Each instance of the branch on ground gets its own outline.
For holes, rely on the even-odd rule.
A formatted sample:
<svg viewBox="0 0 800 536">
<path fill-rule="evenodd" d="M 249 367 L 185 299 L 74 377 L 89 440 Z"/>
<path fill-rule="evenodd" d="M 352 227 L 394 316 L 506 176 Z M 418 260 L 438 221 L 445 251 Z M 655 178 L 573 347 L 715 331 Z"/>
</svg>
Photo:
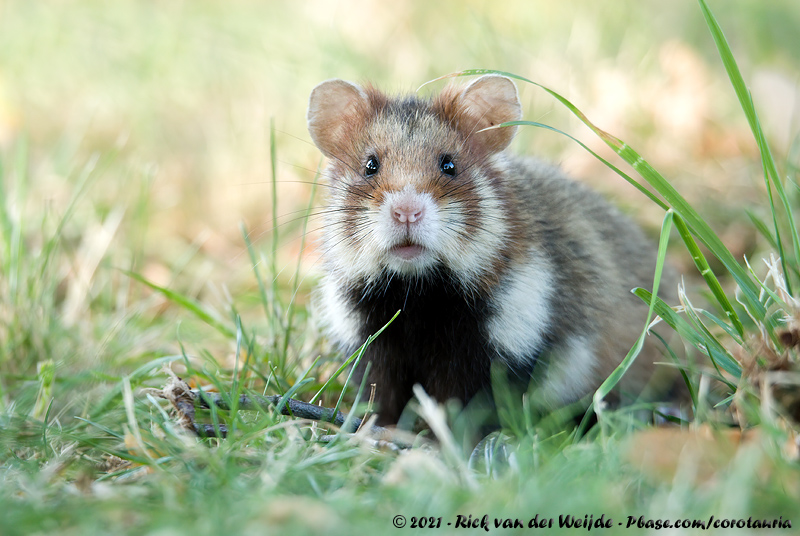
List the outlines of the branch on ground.
<svg viewBox="0 0 800 536">
<path fill-rule="evenodd" d="M 184 380 L 168 370 L 169 378 L 163 389 L 151 389 L 147 391 L 155 396 L 168 400 L 172 405 L 177 415 L 177 420 L 181 427 L 203 437 L 226 437 L 228 430 L 225 424 L 205 424 L 196 422 L 196 406 L 205 409 L 215 408 L 231 411 L 231 403 L 219 393 L 192 389 Z M 270 407 L 274 408 L 282 415 L 324 423 L 328 423 L 346 433 L 359 432 L 365 420 L 354 417 L 348 419 L 348 415 L 340 411 L 276 395 L 269 396 L 241 394 L 238 399 L 237 410 L 265 410 Z M 385 428 L 367 423 L 369 436 L 383 444 L 386 440 L 390 440 L 397 446 L 408 446 L 406 441 L 398 439 L 393 431 Z M 319 438 L 324 441 L 331 441 L 336 436 L 329 435 Z"/>
</svg>

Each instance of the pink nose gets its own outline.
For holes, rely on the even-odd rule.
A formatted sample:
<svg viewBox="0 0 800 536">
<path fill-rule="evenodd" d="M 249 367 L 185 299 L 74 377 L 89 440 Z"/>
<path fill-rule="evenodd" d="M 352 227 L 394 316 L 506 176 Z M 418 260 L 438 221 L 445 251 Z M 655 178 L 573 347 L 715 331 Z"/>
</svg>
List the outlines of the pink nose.
<svg viewBox="0 0 800 536">
<path fill-rule="evenodd" d="M 393 207 L 393 215 L 396 220 L 402 224 L 407 224 L 414 223 L 422 219 L 424 215 L 424 209 L 422 204 L 411 201 L 412 202 L 406 201 L 408 202 L 399 203 Z"/>
</svg>

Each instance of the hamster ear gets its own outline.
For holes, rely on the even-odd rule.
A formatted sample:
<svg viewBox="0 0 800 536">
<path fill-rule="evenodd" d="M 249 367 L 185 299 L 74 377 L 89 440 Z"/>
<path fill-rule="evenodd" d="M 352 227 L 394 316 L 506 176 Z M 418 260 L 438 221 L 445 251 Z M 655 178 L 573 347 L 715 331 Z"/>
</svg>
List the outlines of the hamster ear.
<svg viewBox="0 0 800 536">
<path fill-rule="evenodd" d="M 451 117 L 472 143 L 476 144 L 491 154 L 502 151 L 509 145 L 516 131 L 516 127 L 506 127 L 480 132 L 483 129 L 506 122 L 519 120 L 521 116 L 521 107 L 516 86 L 509 78 L 498 75 L 484 75 L 470 84 L 450 102 L 444 105 L 445 113 Z M 449 98 L 443 94 L 444 99 Z"/>
<path fill-rule="evenodd" d="M 315 144 L 327 158 L 339 156 L 345 151 L 348 144 L 348 136 L 353 130 L 364 126 L 368 116 L 369 105 L 367 95 L 363 89 L 356 85 L 340 79 L 332 79 L 321 83 L 313 89 L 310 96 L 307 114 L 307 122 L 310 135 Z"/>
</svg>

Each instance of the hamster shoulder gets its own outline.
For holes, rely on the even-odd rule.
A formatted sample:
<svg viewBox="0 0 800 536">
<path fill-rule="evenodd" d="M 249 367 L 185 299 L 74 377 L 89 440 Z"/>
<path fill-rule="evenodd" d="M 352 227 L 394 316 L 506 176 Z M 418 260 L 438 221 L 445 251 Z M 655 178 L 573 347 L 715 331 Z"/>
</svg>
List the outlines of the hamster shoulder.
<svg viewBox="0 0 800 536">
<path fill-rule="evenodd" d="M 530 245 L 532 256 L 547 259 L 552 292 L 548 301 L 550 323 L 548 333 L 554 340 L 567 342 L 549 353 L 547 361 L 550 373 L 541 392 L 555 402 L 568 402 L 592 390 L 616 368 L 642 330 L 648 307 L 630 291 L 636 287 L 650 288 L 653 282 L 656 256 L 656 245 L 645 236 L 637 224 L 589 187 L 566 176 L 560 169 L 534 158 L 509 157 L 508 178 L 519 186 L 514 200 L 522 207 L 515 212 L 520 215 L 521 225 L 529 233 L 524 242 Z M 623 389 L 635 394 L 652 379 L 655 369 L 653 362 L 662 355 L 655 338 L 647 337 L 643 353 L 621 383 Z M 669 301 L 676 300 L 677 276 L 667 265 L 662 274 L 660 295 Z M 661 369 L 652 389 L 656 392 L 671 388 L 674 373 Z M 505 317 L 511 319 L 520 314 L 512 308 L 505 307 Z M 657 331 L 666 336 L 670 331 L 662 326 Z"/>
</svg>

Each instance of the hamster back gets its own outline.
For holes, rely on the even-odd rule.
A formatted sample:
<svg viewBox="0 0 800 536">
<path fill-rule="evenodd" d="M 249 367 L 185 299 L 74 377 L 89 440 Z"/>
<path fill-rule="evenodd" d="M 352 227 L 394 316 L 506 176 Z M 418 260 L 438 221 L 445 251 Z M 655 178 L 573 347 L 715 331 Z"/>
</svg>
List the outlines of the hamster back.
<svg viewBox="0 0 800 536">
<path fill-rule="evenodd" d="M 367 349 L 361 365 L 371 362 L 368 381 L 375 384 L 377 409 L 382 425 L 396 422 L 418 383 L 439 402 L 454 398 L 464 403 L 490 388 L 490 368 L 503 366 L 513 378 L 532 385 L 545 404 L 558 407 L 591 393 L 625 356 L 643 327 L 647 308 L 629 291 L 635 286 L 651 287 L 656 249 L 631 222 L 597 194 L 538 160 L 511 156 L 504 151 L 513 138 L 515 127 L 487 128 L 522 117 L 515 84 L 505 77 L 488 75 L 462 88 L 449 86 L 431 100 L 412 96 L 396 98 L 340 80 L 324 81 L 311 92 L 307 123 L 313 141 L 329 160 L 325 173 L 328 186 L 322 244 L 324 275 L 315 300 L 329 335 L 345 352 L 352 352 L 401 309 L 400 317 Z M 653 359 L 661 355 L 650 340 L 621 386 L 625 391 L 640 392 L 653 374 Z"/>
</svg>

